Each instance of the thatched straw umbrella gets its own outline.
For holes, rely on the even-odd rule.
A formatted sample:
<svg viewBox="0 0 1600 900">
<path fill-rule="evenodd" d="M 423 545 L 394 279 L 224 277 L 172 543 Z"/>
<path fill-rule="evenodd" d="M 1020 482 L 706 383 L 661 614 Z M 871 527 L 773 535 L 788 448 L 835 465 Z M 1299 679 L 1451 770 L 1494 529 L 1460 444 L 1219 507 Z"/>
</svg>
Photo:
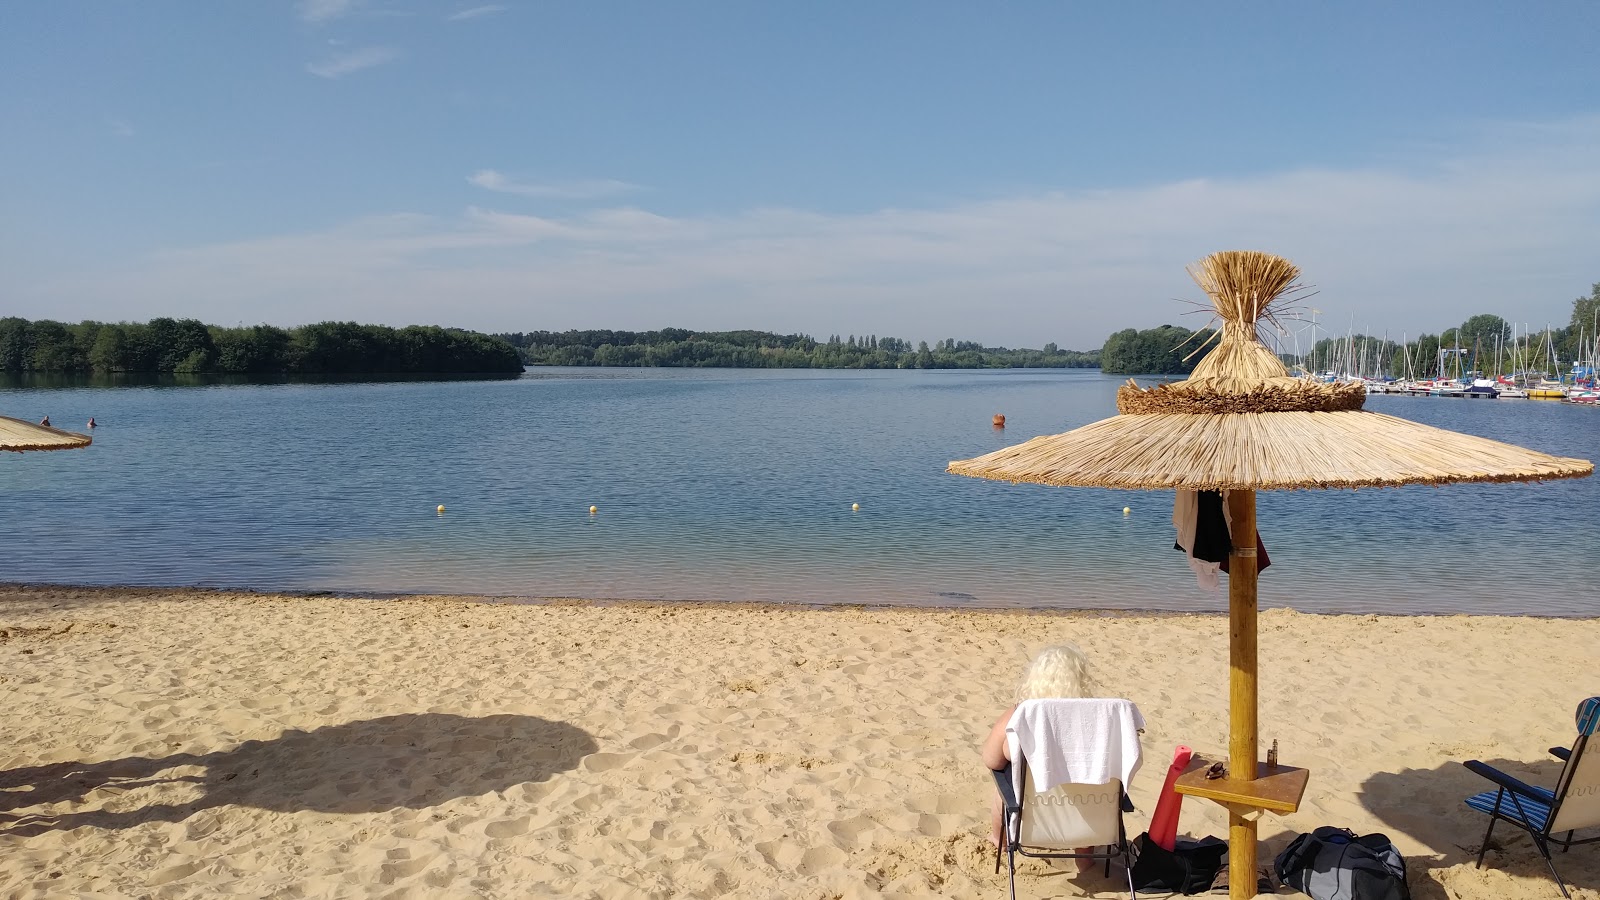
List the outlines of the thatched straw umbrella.
<svg viewBox="0 0 1600 900">
<path fill-rule="evenodd" d="M 1119 416 L 948 465 L 951 473 L 1006 481 L 1082 487 L 1226 491 L 1234 550 L 1229 559 L 1230 652 L 1230 737 L 1229 744 L 1230 896 L 1236 899 L 1256 896 L 1256 811 L 1273 805 L 1251 801 L 1270 792 L 1257 768 L 1257 582 L 1255 490 L 1347 488 L 1490 481 L 1528 481 L 1587 476 L 1594 470 L 1591 461 L 1553 456 L 1364 410 L 1365 389 L 1359 384 L 1327 384 L 1290 376 L 1280 359 L 1259 339 L 1258 324 L 1273 322 L 1272 305 L 1300 291 L 1298 268 L 1283 258 L 1255 251 L 1228 251 L 1207 256 L 1188 271 L 1210 298 L 1223 324 L 1213 347 L 1186 381 L 1142 389 L 1131 381 L 1117 392 Z"/>
<path fill-rule="evenodd" d="M 14 451 L 51 450 L 71 449 L 89 446 L 92 441 L 90 437 L 0 415 L 0 450 Z"/>
</svg>

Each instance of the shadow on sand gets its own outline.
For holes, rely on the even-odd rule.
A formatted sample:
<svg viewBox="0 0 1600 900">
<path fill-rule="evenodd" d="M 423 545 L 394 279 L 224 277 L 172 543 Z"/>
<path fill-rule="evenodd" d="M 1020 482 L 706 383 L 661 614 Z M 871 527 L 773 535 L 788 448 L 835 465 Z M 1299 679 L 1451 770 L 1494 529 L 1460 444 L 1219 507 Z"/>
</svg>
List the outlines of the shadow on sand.
<svg viewBox="0 0 1600 900">
<path fill-rule="evenodd" d="M 572 767 L 598 747 L 590 734 L 567 723 L 517 715 L 477 717 L 426 713 L 389 716 L 302 731 L 292 730 L 270 740 L 245 742 L 231 749 L 202 754 L 180 753 L 158 758 L 132 757 L 99 762 L 70 762 L 0 771 L 0 834 L 23 836 L 87 826 L 117 830 L 151 821 L 176 823 L 206 809 L 233 805 L 285 812 L 367 813 L 399 808 L 419 809 L 549 778 Z M 71 804 L 66 810 L 46 809 L 57 804 Z"/>
<path fill-rule="evenodd" d="M 1409 874 L 1414 900 L 1442 900 L 1453 895 L 1422 871 L 1426 867 L 1472 866 L 1478 854 L 1489 818 L 1466 807 L 1464 799 L 1493 787 L 1490 782 L 1466 769 L 1460 760 L 1448 760 L 1433 768 L 1374 774 L 1363 783 L 1362 804 L 1388 826 L 1442 852 L 1437 857 L 1408 856 Z M 1547 867 L 1526 832 L 1502 822 L 1496 825 L 1483 862 L 1484 869 L 1498 869 L 1516 877 L 1548 881 L 1551 897 L 1561 896 Z M 1600 846 L 1576 847 L 1569 853 L 1554 852 L 1554 861 L 1568 887 L 1600 888 Z M 1486 763 L 1533 785 L 1553 788 L 1563 764 L 1552 757 L 1540 759 L 1530 756 L 1530 760 L 1485 759 Z"/>
</svg>

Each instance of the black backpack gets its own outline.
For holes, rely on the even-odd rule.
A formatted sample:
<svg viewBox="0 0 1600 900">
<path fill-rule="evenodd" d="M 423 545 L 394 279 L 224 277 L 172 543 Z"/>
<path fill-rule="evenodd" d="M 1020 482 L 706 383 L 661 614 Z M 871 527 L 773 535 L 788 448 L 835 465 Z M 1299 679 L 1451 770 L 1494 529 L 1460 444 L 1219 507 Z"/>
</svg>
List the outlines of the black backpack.
<svg viewBox="0 0 1600 900">
<path fill-rule="evenodd" d="M 1360 836 L 1346 829 L 1324 826 L 1311 833 L 1298 835 L 1275 860 L 1276 873 L 1283 883 L 1317 900 L 1410 900 L 1404 859 L 1385 835 L 1376 833 Z"/>
<path fill-rule="evenodd" d="M 1193 895 L 1209 890 L 1227 854 L 1227 842 L 1210 836 L 1197 841 L 1178 837 L 1171 852 L 1157 844 L 1145 833 L 1134 840 L 1135 861 L 1131 873 L 1132 884 L 1137 891 L 1162 891 Z"/>
</svg>

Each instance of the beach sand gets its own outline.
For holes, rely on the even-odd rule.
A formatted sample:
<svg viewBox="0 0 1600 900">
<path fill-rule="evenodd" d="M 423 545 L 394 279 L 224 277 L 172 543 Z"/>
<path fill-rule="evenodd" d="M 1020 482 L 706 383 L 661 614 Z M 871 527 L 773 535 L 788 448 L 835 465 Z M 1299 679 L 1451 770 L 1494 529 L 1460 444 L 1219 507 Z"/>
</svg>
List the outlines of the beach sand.
<svg viewBox="0 0 1600 900">
<path fill-rule="evenodd" d="M 0 587 L 0 896 L 253 897 L 1003 897 L 986 836 L 991 783 L 975 752 L 1033 651 L 1050 642 L 1075 641 L 1088 653 L 1103 693 L 1134 699 L 1148 719 L 1144 766 L 1131 788 L 1130 834 L 1144 830 L 1174 744 L 1219 753 L 1226 749 L 1226 618 L 1221 616 L 1066 614 L 585 603 L 495 604 L 448 598 L 364 599 L 157 590 Z M 1482 871 L 1471 864 L 1486 822 L 1460 801 L 1486 785 L 1458 764 L 1476 757 L 1548 786 L 1560 766 L 1545 748 L 1572 743 L 1575 704 L 1600 690 L 1600 622 L 1519 618 L 1314 616 L 1274 609 L 1261 615 L 1261 738 L 1279 740 L 1282 761 L 1313 770 L 1301 812 L 1261 820 L 1265 862 L 1297 832 L 1328 824 L 1388 833 L 1407 856 L 1415 898 L 1554 898 L 1560 895 L 1526 838 L 1502 829 Z M 1023 897 L 1118 896 L 1119 880 L 1027 862 L 1018 890 Z M 1600 846 L 1557 857 L 1578 898 L 1600 898 Z M 1226 835 L 1220 807 L 1188 800 L 1179 832 Z"/>
</svg>

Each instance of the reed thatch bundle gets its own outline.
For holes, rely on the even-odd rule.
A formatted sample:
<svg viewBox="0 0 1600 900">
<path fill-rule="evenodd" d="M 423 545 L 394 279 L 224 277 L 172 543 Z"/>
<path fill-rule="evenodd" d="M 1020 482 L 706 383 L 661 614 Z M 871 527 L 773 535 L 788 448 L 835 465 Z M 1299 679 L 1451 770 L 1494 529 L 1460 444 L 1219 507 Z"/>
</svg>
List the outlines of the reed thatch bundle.
<svg viewBox="0 0 1600 900">
<path fill-rule="evenodd" d="M 1305 289 L 1296 283 L 1301 271 L 1286 259 L 1258 251 L 1224 251 L 1206 257 L 1188 268 L 1190 276 L 1209 296 L 1222 324 L 1217 334 L 1218 346 L 1195 366 L 1191 379 L 1227 378 L 1253 381 L 1289 376 L 1286 367 L 1259 337 L 1260 322 L 1277 325 L 1273 306 Z"/>
<path fill-rule="evenodd" d="M 1362 385 L 1349 383 L 1325 383 L 1285 376 L 1254 383 L 1238 380 L 1211 379 L 1163 384 L 1146 389 L 1131 380 L 1117 391 L 1117 409 L 1124 414 L 1153 414 L 1157 413 L 1202 414 L 1314 411 L 1330 412 L 1362 409 L 1367 393 Z"/>
<path fill-rule="evenodd" d="M 60 430 L 9 417 L 0 416 L 0 450 L 20 451 L 73 449 L 90 445 L 91 440 L 88 436 Z"/>
<path fill-rule="evenodd" d="M 1110 488 L 1216 490 L 1397 486 L 1416 483 L 1527 481 L 1586 476 L 1594 470 L 1590 461 L 1554 456 L 1362 410 L 1366 391 L 1360 384 L 1327 384 L 1290 376 L 1281 361 L 1258 337 L 1260 322 L 1273 323 L 1274 306 L 1301 291 L 1298 268 L 1283 258 L 1255 251 L 1228 251 L 1207 257 L 1190 268 L 1190 274 L 1210 298 L 1222 322 L 1213 347 L 1187 380 L 1143 389 L 1131 381 L 1117 392 L 1120 415 L 1060 435 L 1048 436 L 948 466 L 951 473 L 1008 481 Z"/>
<path fill-rule="evenodd" d="M 1366 393 L 1359 386 L 1329 385 L 1291 376 L 1281 360 L 1262 342 L 1259 332 L 1263 322 L 1276 326 L 1274 307 L 1306 289 L 1296 282 L 1301 270 L 1285 259 L 1258 251 L 1225 251 L 1208 256 L 1188 268 L 1189 274 L 1208 295 L 1222 324 L 1209 341 L 1216 341 L 1186 381 L 1160 386 L 1144 391 L 1131 383 L 1118 393 L 1118 409 L 1124 413 L 1198 413 L 1304 411 L 1332 411 L 1361 408 Z"/>
</svg>

